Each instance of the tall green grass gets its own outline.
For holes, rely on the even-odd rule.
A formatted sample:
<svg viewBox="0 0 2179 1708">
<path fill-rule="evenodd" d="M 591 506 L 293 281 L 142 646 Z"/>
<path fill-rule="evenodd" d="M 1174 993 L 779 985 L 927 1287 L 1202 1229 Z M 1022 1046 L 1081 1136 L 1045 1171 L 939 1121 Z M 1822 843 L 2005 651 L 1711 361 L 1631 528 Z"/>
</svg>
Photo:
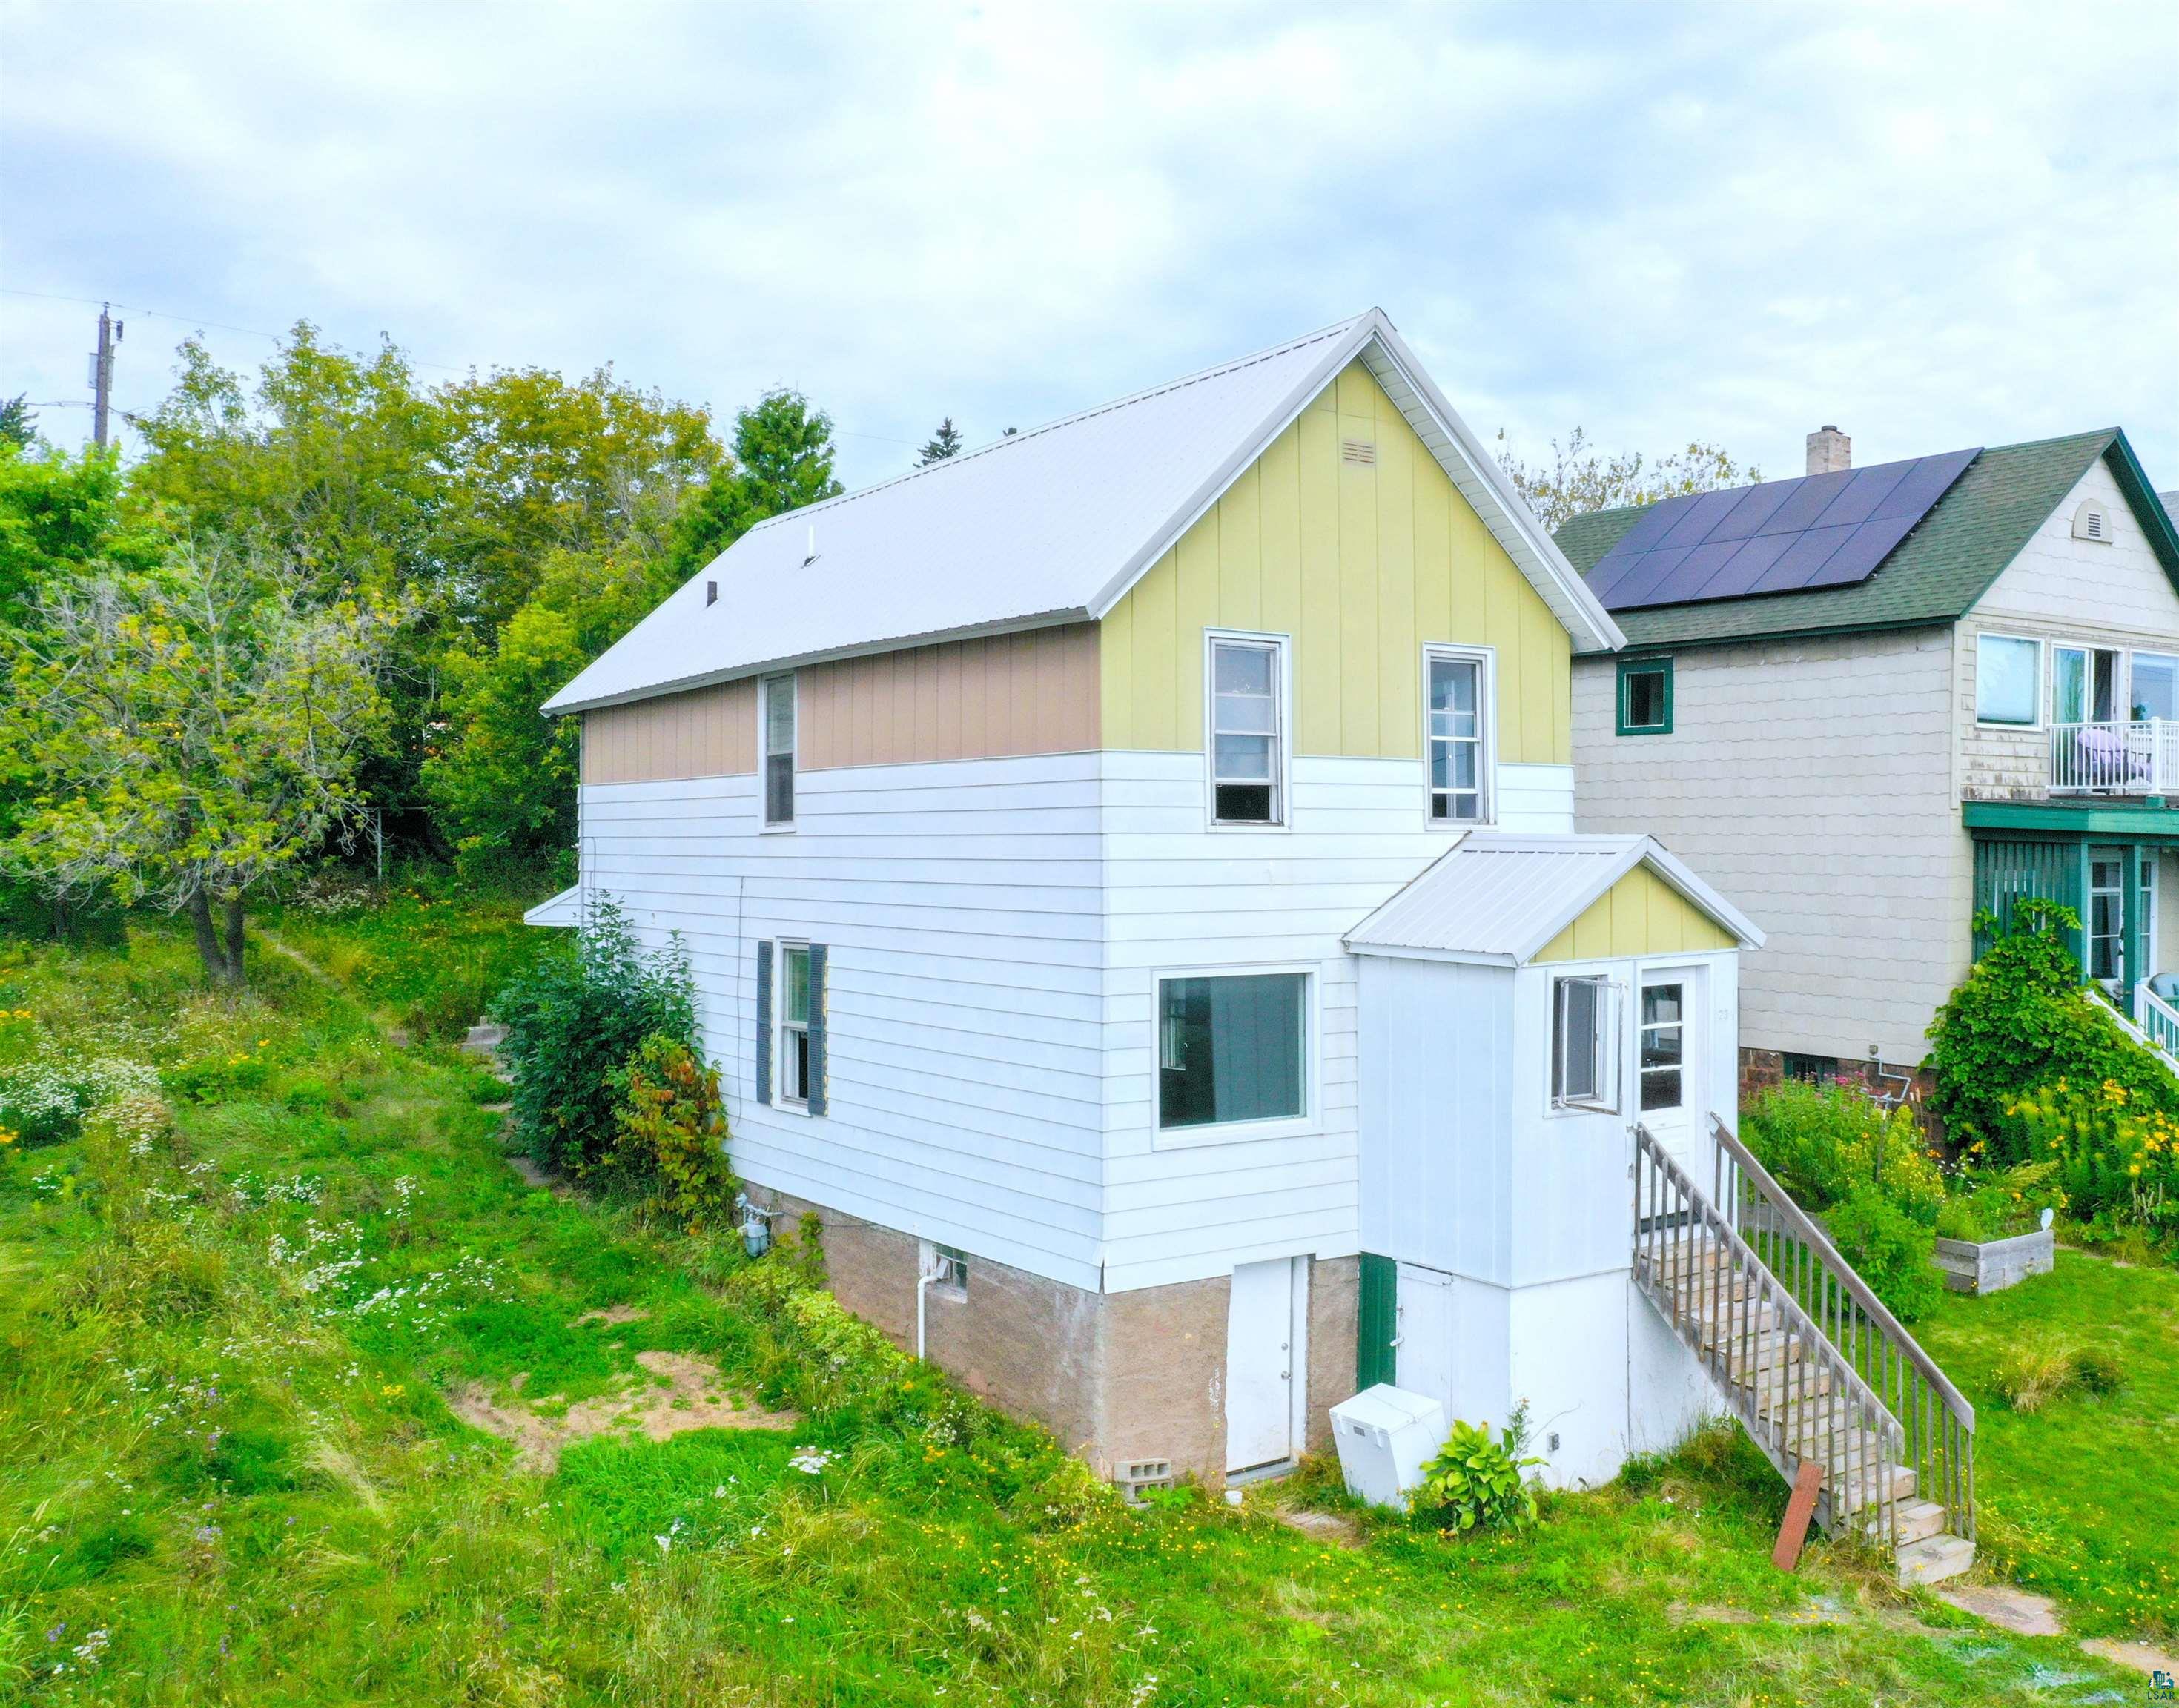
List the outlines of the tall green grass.
<svg viewBox="0 0 2179 1708">
<path fill-rule="evenodd" d="M 1521 1539 L 1454 1542 L 1364 1517 L 1354 1547 L 1287 1529 L 1277 1503 L 1320 1497 L 1322 1474 L 1232 1509 L 1203 1500 L 1131 1513 L 1040 1431 L 1000 1418 L 897 1352 L 771 1260 L 524 1184 L 502 1156 L 497 1084 L 449 1050 L 389 1044 L 409 975 L 382 920 L 348 936 L 327 914 L 305 947 L 336 980 L 260 952 L 257 991 L 233 1003 L 196 991 L 188 945 L 154 924 L 119 948 L 65 951 L 0 939 L 0 1005 L 35 1016 L 13 1048 L 124 1051 L 161 1071 L 173 1121 L 95 1112 L 78 1140 L 0 1159 L 0 1702 L 159 1704 L 1127 1705 L 1517 1703 L 1931 1704 L 2085 1700 L 2111 1678 L 2061 1647 L 1997 1638 L 1933 1606 L 1907 1606 L 1863 1566 L 1819 1547 L 1803 1578 L 1780 1577 L 1765 1559 L 1781 1491 L 1729 1435 L 1600 1492 L 1551 1497 L 1541 1527 Z M 711 1358 L 746 1397 L 801 1414 L 793 1429 L 596 1440 L 567 1450 L 549 1478 L 516 1470 L 509 1446 L 459 1424 L 442 1397 L 459 1383 L 550 1403 L 644 1380 L 635 1354 L 651 1347 Z M 645 1313 L 611 1325 L 580 1318 L 612 1305 Z"/>
</svg>

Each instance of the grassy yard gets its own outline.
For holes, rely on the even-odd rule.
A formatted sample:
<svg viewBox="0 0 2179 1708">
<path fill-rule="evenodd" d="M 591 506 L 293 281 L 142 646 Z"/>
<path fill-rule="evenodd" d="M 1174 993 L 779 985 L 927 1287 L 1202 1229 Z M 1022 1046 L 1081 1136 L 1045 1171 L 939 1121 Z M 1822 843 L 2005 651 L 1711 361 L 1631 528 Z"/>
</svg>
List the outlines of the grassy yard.
<svg viewBox="0 0 2179 1708">
<path fill-rule="evenodd" d="M 2065 1606 L 2070 1628 L 2090 1635 L 2150 1632 L 2168 1642 L 2179 1635 L 2179 1270 L 2121 1266 L 2092 1254 L 2061 1249 L 2055 1271 L 1983 1299 L 1950 1295 L 1917 1336 L 1976 1404 L 1979 1519 L 1984 1556 L 2023 1585 L 2050 1594 Z M 2116 1354 L 2126 1385 L 2109 1396 L 2075 1389 L 2027 1414 L 2012 1409 L 2001 1395 L 1997 1375 L 2009 1357 L 2090 1346 Z"/>
<path fill-rule="evenodd" d="M 0 939 L 0 1059 L 91 1062 L 124 1100 L 72 1140 L 0 1147 L 0 1702 L 171 1704 L 1924 1704 L 2134 1701 L 2143 1686 L 2058 1640 L 2013 1639 L 1888 1583 L 1867 1561 L 1819 1544 L 1791 1579 L 1767 1564 L 1783 1491 L 1731 1434 L 1712 1436 L 1602 1491 L 1550 1499 L 1543 1526 L 1522 1539 L 1452 1541 L 1365 1519 L 1352 1537 L 1300 1533 L 1276 1508 L 1339 1503 L 1323 1474 L 1253 1492 L 1244 1509 L 1190 1500 L 1131 1514 L 1037 1431 L 996 1418 L 796 1284 L 778 1256 L 750 1266 L 727 1239 L 668 1232 L 636 1212 L 527 1187 L 500 1154 L 497 1085 L 440 1042 L 465 1018 L 458 980 L 486 980 L 534 947 L 507 908 L 464 909 L 422 890 L 382 913 L 291 909 L 272 930 L 310 965 L 255 943 L 256 993 L 233 1004 L 199 992 L 187 944 L 158 921 L 133 921 L 128 946 L 66 951 Z M 549 1476 L 455 1415 L 447 1397 L 556 1420 L 658 1390 L 661 1353 L 705 1360 L 702 1387 L 797 1421 L 651 1438 L 617 1428 L 565 1447 Z M 1986 1424 L 1983 1491 L 2028 1562 L 2041 1513 L 2160 1476 L 2166 1515 L 2174 1469 L 2127 1451 L 2122 1486 L 2084 1463 L 2052 1476 L 2032 1436 Z M 2112 1403 L 2145 1431 L 2172 1410 L 2168 1293 L 2160 1370 Z M 2002 1336 L 2003 1299 L 1943 1319 L 1945 1336 Z M 2079 1261 L 2056 1278 L 2068 1288 L 2122 1285 L 2113 1271 Z M 2077 1568 L 2081 1594 L 2124 1576 L 2108 1562 Z M 2149 1544 L 2159 1510 L 2142 1501 L 2128 1532 Z M 145 1095 L 149 1068 L 174 1112 L 170 1130 Z"/>
</svg>

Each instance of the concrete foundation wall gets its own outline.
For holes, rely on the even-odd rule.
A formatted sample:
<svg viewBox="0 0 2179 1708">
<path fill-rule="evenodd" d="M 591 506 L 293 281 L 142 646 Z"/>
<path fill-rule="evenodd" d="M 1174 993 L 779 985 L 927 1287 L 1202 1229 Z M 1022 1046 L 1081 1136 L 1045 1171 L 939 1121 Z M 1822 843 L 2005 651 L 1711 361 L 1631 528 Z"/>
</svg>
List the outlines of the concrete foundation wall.
<svg viewBox="0 0 2179 1708">
<path fill-rule="evenodd" d="M 974 1393 L 1013 1414 L 1040 1423 L 1102 1476 L 1135 1459 L 1161 1459 L 1214 1486 L 1222 1484 L 1226 1462 L 1225 1366 L 1231 1279 L 1223 1277 L 1106 1294 L 1072 1287 L 969 1252 L 966 1294 L 934 1285 L 925 1290 L 924 1355 Z M 815 1211 L 822 1225 L 827 1285 L 842 1304 L 913 1352 L 920 1244 L 917 1236 L 753 1184 L 750 1196 L 776 1213 L 775 1231 L 786 1236 L 803 1214 Z M 1306 1409 L 1309 1450 L 1331 1450 L 1327 1408 L 1354 1392 L 1359 1260 L 1342 1258 L 1310 1262 L 1307 1328 Z"/>
</svg>

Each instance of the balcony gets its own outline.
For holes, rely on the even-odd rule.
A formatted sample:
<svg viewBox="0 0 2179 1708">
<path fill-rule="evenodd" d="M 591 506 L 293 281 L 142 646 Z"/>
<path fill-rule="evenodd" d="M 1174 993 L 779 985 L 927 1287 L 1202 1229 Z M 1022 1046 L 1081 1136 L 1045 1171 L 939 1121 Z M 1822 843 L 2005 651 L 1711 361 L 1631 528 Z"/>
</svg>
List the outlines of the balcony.
<svg viewBox="0 0 2179 1708">
<path fill-rule="evenodd" d="M 2140 721 L 2056 723 L 2050 728 L 2050 793 L 2054 796 L 2164 797 L 2179 794 L 2179 722 L 2154 717 Z"/>
</svg>

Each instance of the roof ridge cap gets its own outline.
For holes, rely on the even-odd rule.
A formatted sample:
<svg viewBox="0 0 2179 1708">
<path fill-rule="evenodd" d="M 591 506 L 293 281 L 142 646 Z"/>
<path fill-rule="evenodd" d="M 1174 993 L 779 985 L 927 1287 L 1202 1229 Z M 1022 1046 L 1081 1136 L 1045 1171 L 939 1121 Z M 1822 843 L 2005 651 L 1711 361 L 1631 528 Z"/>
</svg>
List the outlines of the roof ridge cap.
<svg viewBox="0 0 2179 1708">
<path fill-rule="evenodd" d="M 910 481 L 979 459 L 1090 419 L 1234 372 L 1343 334 L 1375 314 L 1373 309 L 1300 336 L 1060 417 L 1026 431 L 1003 436 L 964 453 L 916 466 L 893 477 L 764 519 L 747 530 L 753 534 L 795 518 L 809 518 L 822 511 L 886 491 Z"/>
</svg>

